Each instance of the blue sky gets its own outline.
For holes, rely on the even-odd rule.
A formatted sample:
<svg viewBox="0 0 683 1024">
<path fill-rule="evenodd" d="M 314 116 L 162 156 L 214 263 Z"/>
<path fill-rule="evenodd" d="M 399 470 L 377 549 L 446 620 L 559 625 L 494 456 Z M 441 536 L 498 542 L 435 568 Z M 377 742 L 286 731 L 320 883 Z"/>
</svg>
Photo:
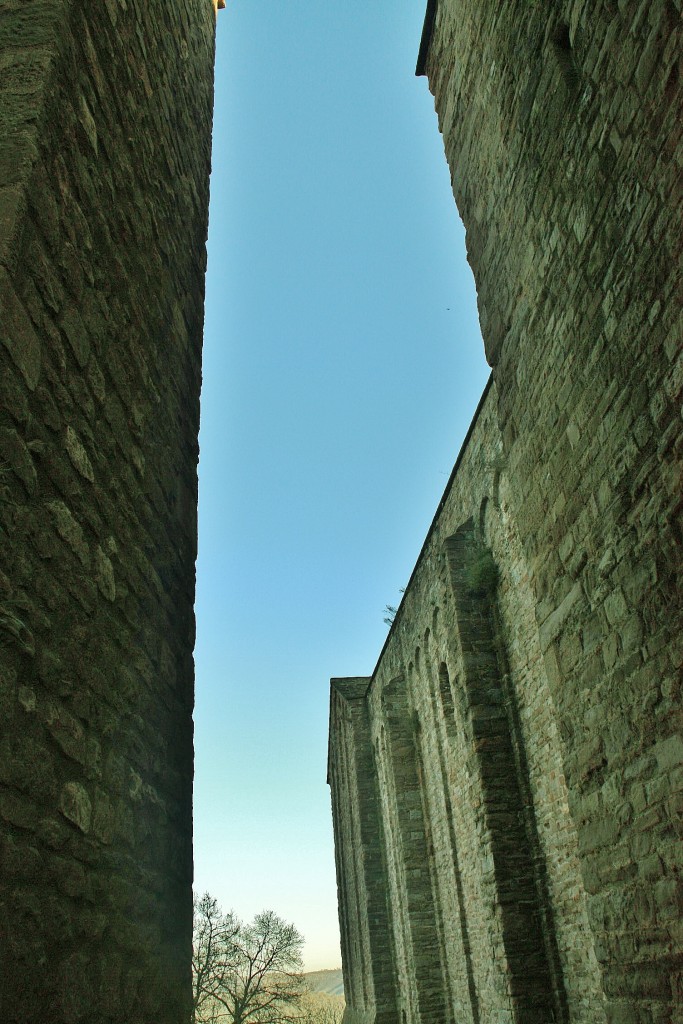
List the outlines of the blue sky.
<svg viewBox="0 0 683 1024">
<path fill-rule="evenodd" d="M 384 606 L 398 604 L 487 377 L 476 313 L 476 297 L 427 81 L 414 75 L 425 1 L 230 0 L 219 16 L 202 404 L 196 669 L 195 885 L 247 919 L 266 907 L 295 923 L 305 936 L 308 969 L 340 965 L 329 791 L 325 783 L 329 676 L 371 674 L 385 638 Z"/>
</svg>

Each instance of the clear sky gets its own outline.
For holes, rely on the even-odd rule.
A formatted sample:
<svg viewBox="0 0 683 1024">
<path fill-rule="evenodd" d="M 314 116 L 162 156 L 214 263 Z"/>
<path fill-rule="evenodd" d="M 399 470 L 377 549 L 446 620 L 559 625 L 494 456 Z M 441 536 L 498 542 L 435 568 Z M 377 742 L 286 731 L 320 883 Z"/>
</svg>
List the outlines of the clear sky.
<svg viewBox="0 0 683 1024">
<path fill-rule="evenodd" d="M 427 0 L 231 0 L 218 17 L 216 92 L 202 403 L 196 668 L 195 885 L 247 919 L 266 907 L 295 923 L 306 939 L 305 957 L 308 970 L 340 965 L 330 801 L 325 780 L 329 676 L 371 674 L 385 638 L 384 606 L 398 604 L 488 375 L 477 321 L 475 293 L 427 79 L 413 76 Z"/>
</svg>

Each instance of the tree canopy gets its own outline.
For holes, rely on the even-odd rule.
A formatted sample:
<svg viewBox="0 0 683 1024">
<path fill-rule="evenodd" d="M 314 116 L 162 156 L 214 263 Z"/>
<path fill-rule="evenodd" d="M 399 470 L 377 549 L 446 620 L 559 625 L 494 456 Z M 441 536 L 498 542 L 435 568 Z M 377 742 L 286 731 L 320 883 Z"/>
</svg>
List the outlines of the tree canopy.
<svg viewBox="0 0 683 1024">
<path fill-rule="evenodd" d="M 301 1019 L 300 1000 L 305 988 L 302 972 L 303 963 L 301 953 L 304 939 L 294 926 L 287 923 L 271 911 L 260 912 L 250 924 L 243 923 L 231 912 L 224 914 L 213 897 L 207 893 L 194 901 L 193 998 L 193 1024 L 288 1024 Z"/>
</svg>

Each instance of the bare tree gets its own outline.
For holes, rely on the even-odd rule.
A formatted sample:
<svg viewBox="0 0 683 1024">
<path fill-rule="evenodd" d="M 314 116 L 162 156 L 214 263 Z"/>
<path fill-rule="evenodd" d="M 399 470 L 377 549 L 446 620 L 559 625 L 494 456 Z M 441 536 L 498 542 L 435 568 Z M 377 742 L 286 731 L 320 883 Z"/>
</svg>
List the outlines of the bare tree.
<svg viewBox="0 0 683 1024">
<path fill-rule="evenodd" d="M 232 914 L 223 915 L 214 899 L 207 894 L 196 903 L 193 970 L 194 982 L 194 1024 L 286 1024 L 300 1019 L 299 1001 L 304 990 L 301 953 L 303 938 L 293 925 L 288 924 L 270 910 L 256 916 L 251 924 L 245 925 Z"/>
<path fill-rule="evenodd" d="M 193 902 L 193 1001 L 192 1024 L 217 1024 L 221 1019 L 229 1021 L 219 1000 L 230 973 L 235 967 L 237 955 L 234 942 L 241 926 L 232 913 L 223 914 L 214 898 L 206 892 L 202 897 L 195 896 Z"/>
</svg>

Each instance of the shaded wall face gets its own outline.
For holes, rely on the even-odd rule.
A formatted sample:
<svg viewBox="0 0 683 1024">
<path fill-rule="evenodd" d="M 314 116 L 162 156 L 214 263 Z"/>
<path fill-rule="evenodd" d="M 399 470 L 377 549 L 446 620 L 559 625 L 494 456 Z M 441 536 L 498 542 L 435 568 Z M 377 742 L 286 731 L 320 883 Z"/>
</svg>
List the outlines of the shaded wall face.
<svg viewBox="0 0 683 1024">
<path fill-rule="evenodd" d="M 182 2 L 10 2 L 0 10 L 0 629 L 0 698 L 4 725 L 0 747 L 0 858 L 0 1017 L 7 1022 L 174 1021 L 186 1020 L 191 932 L 192 657 L 198 407 L 212 96 L 214 10 L 210 0 Z"/>
<path fill-rule="evenodd" d="M 331 725 L 327 780 L 331 786 L 342 959 L 344 972 L 346 1007 L 344 1024 L 394 1024 L 397 1014 L 393 949 L 387 893 L 386 848 L 382 818 L 379 811 L 375 753 L 371 739 L 369 708 L 365 696 L 369 678 L 332 679 L 330 717 Z"/>
<path fill-rule="evenodd" d="M 680 50 L 680 6 L 666 0 L 640 5 L 604 3 L 463 3 L 441 0 L 426 62 L 476 281 L 485 345 L 494 370 L 510 506 L 528 566 L 538 639 L 557 719 L 571 816 L 577 828 L 579 857 L 609 1020 L 669 1020 L 673 1010 L 678 937 L 680 852 L 674 795 L 683 751 L 679 736 L 681 603 L 680 599 L 681 369 L 679 194 L 681 90 L 676 64 Z"/>
</svg>

